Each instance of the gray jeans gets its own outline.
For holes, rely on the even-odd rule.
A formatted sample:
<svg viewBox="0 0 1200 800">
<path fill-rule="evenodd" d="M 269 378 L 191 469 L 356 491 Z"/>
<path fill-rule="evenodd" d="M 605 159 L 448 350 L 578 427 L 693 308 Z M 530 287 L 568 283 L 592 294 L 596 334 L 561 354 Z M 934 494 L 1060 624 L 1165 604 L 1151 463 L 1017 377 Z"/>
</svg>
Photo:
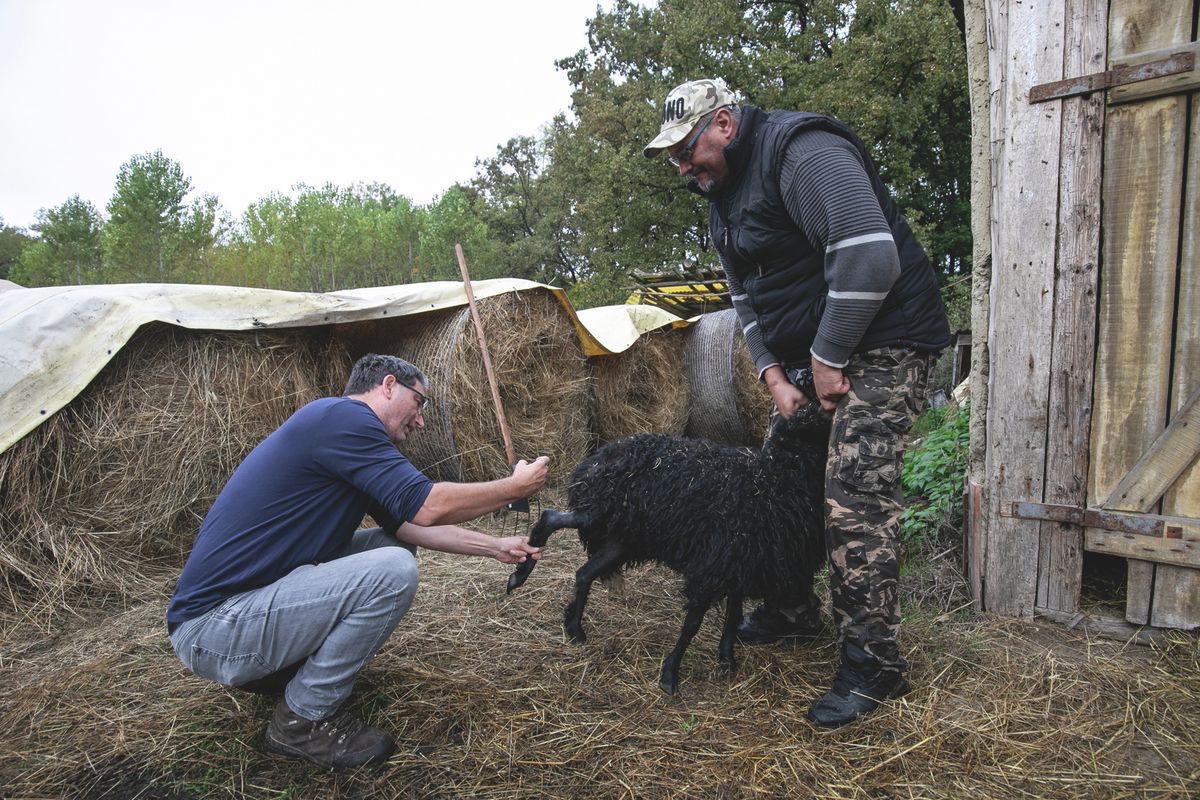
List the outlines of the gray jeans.
<svg viewBox="0 0 1200 800">
<path fill-rule="evenodd" d="M 285 690 L 287 705 L 299 715 L 312 720 L 322 719 L 337 710 L 351 694 L 357 674 L 382 646 L 410 606 L 418 585 L 418 568 L 413 554 L 380 528 L 358 530 L 344 555 L 327 563 L 302 565 L 271 585 L 233 596 L 208 612 L 179 625 L 170 638 L 172 647 L 185 666 L 197 675 L 230 687 L 246 684 L 307 658 Z"/>
</svg>

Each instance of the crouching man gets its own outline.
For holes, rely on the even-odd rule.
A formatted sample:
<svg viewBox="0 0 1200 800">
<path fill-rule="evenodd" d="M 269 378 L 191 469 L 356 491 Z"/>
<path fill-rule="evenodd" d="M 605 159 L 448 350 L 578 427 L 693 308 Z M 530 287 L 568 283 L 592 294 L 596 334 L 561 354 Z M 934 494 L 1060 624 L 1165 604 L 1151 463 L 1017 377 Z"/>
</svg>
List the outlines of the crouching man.
<svg viewBox="0 0 1200 800">
<path fill-rule="evenodd" d="M 484 483 L 434 483 L 411 464 L 394 446 L 422 427 L 428 380 L 414 365 L 394 356 L 369 354 L 354 365 L 343 397 L 317 399 L 300 409 L 252 451 L 223 488 L 203 522 L 166 614 L 172 647 L 185 666 L 195 674 L 224 685 L 282 695 L 264 735 L 265 750 L 337 769 L 385 760 L 396 748 L 390 735 L 359 720 L 345 709 L 358 673 L 383 645 L 411 604 L 418 582 L 415 545 L 457 554 L 490 556 L 508 565 L 541 555 L 521 537 L 492 537 L 455 526 L 537 492 L 547 479 L 548 457 L 518 463 L 508 478 Z M 367 512 L 382 527 L 358 530 Z"/>
</svg>

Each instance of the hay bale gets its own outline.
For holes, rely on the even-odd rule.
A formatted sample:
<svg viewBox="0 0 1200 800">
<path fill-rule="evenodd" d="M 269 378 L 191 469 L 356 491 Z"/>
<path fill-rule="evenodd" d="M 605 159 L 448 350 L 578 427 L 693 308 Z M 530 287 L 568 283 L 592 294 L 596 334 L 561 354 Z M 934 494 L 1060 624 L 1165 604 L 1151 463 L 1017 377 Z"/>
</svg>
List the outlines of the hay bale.
<svg viewBox="0 0 1200 800">
<path fill-rule="evenodd" d="M 594 444 L 594 399 L 591 381 L 576 331 L 558 300 L 548 291 L 535 290 L 484 298 L 477 302 L 517 458 L 529 459 L 545 454 L 551 457 L 551 484 L 559 485 Z M 429 377 L 431 402 L 425 414 L 426 429 L 405 442 L 401 449 L 418 468 L 438 480 L 481 481 L 504 477 L 510 473 L 476 332 L 467 307 L 450 311 L 415 315 L 390 328 L 394 335 L 381 351 L 399 355 L 420 367 Z"/>
<path fill-rule="evenodd" d="M 757 370 L 750 357 L 734 309 L 728 309 L 703 315 L 689 330 L 684 347 L 684 360 L 691 389 L 687 434 L 734 445 L 759 446 L 762 442 L 772 402 L 769 392 L 757 376 Z"/>
<path fill-rule="evenodd" d="M 81 589 L 125 595 L 180 565 L 212 500 L 245 455 L 295 410 L 318 396 L 341 393 L 349 366 L 348 355 L 325 331 L 306 329 L 230 333 L 190 331 L 158 323 L 142 328 L 76 399 L 0 456 L 0 575 L 12 601 L 20 594 L 66 602 Z"/>
<path fill-rule="evenodd" d="M 601 441 L 609 442 L 634 433 L 649 432 L 682 435 L 686 429 L 689 395 L 687 374 L 683 361 L 685 331 L 668 327 L 643 334 L 628 348 L 620 353 L 590 359 L 596 383 L 597 431 Z"/>
</svg>

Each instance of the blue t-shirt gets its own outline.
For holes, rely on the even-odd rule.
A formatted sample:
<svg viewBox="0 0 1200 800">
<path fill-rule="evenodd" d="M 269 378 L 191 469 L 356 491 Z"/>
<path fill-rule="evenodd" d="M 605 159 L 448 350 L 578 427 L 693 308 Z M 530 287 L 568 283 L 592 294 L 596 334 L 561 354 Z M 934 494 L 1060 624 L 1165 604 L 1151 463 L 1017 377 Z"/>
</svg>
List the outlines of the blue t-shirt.
<svg viewBox="0 0 1200 800">
<path fill-rule="evenodd" d="M 368 511 L 382 527 L 392 532 L 419 512 L 433 484 L 397 450 L 376 414 L 362 401 L 341 397 L 315 400 L 296 412 L 247 456 L 222 490 L 204 520 L 168 608 L 167 621 L 175 624 L 199 616 L 232 596 L 273 583 L 302 564 L 327 562 L 343 551 Z"/>
</svg>

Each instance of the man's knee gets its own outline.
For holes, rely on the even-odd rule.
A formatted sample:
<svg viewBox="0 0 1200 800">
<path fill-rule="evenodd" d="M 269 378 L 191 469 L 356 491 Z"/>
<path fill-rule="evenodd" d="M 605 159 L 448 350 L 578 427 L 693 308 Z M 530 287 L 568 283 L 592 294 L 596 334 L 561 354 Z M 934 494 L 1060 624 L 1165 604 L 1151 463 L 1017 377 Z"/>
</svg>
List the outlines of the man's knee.
<svg viewBox="0 0 1200 800">
<path fill-rule="evenodd" d="M 396 546 L 376 549 L 370 552 L 370 570 L 383 584 L 400 593 L 413 593 L 416 589 L 419 577 L 418 565 L 413 554 L 404 547 Z"/>
</svg>

